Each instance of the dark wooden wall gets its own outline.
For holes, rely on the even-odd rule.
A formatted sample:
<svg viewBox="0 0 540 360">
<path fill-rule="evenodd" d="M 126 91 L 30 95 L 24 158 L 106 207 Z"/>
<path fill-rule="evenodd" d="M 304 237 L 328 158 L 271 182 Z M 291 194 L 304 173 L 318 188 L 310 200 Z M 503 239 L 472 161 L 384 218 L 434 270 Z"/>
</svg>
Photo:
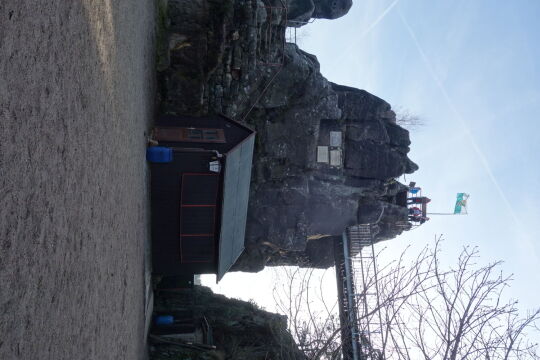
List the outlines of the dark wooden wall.
<svg viewBox="0 0 540 360">
<path fill-rule="evenodd" d="M 208 166 L 213 157 L 212 153 L 182 152 L 174 152 L 173 162 L 164 164 L 151 164 L 151 171 L 152 243 L 153 263 L 153 270 L 155 275 L 182 275 L 192 273 L 215 273 L 217 257 L 217 241 L 219 230 L 221 207 L 221 174 L 211 173 Z"/>
</svg>

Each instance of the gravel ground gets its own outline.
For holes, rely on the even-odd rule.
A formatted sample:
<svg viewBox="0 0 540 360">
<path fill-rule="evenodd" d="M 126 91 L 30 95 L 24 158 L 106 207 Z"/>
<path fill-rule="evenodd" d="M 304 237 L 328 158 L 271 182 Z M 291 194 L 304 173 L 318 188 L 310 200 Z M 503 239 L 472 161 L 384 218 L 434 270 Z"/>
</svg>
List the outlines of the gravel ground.
<svg viewBox="0 0 540 360">
<path fill-rule="evenodd" d="M 145 135 L 153 115 L 154 73 L 154 2 L 150 0 L 0 0 L 0 359 L 144 359 L 144 250 L 148 235 L 149 209 L 145 155 Z"/>
</svg>

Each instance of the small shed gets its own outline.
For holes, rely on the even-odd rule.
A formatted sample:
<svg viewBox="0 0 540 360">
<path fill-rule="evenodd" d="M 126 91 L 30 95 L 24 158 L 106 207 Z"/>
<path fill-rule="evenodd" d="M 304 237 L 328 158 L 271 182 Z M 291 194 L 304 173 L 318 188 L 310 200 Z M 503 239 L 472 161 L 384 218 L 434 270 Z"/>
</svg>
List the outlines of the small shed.
<svg viewBox="0 0 540 360">
<path fill-rule="evenodd" d="M 255 134 L 253 130 L 237 122 L 220 115 L 201 117 L 192 117 L 167 115 L 159 118 L 151 138 L 158 141 L 160 146 L 171 148 L 173 156 L 169 163 L 151 163 L 151 204 L 153 271 L 155 275 L 170 276 L 182 276 L 196 274 L 215 273 L 219 281 L 236 261 L 243 251 Z"/>
</svg>

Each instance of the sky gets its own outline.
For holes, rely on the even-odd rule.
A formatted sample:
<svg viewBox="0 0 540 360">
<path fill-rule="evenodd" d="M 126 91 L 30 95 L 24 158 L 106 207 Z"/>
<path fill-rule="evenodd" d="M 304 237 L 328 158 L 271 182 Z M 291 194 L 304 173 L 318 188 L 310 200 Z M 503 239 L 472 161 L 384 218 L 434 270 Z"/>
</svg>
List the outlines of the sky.
<svg viewBox="0 0 540 360">
<path fill-rule="evenodd" d="M 480 264 L 502 259 L 505 274 L 514 274 L 510 295 L 518 299 L 523 308 L 540 307 L 540 244 L 537 238 L 537 224 L 540 220 L 540 143 L 539 139 L 540 86 L 540 1 L 464 0 L 356 0 L 348 15 L 335 21 L 318 20 L 302 28 L 298 37 L 298 45 L 304 50 L 317 56 L 324 76 L 333 82 L 366 90 L 389 102 L 394 109 L 403 109 L 420 117 L 424 124 L 411 130 L 411 147 L 410 158 L 420 166 L 419 171 L 400 179 L 406 183 L 414 180 L 432 200 L 429 212 L 452 212 L 457 192 L 470 193 L 468 216 L 431 216 L 430 222 L 395 239 L 377 245 L 385 248 L 389 262 L 410 244 L 413 252 L 432 242 L 436 234 L 444 234 L 443 259 L 450 265 L 464 246 L 477 246 L 481 255 Z M 274 310 L 271 291 L 275 278 L 275 271 L 267 269 L 257 274 L 230 273 L 216 286 L 213 276 L 203 276 L 203 284 L 210 285 L 218 292 L 246 300 L 251 299 L 270 310 Z"/>
</svg>

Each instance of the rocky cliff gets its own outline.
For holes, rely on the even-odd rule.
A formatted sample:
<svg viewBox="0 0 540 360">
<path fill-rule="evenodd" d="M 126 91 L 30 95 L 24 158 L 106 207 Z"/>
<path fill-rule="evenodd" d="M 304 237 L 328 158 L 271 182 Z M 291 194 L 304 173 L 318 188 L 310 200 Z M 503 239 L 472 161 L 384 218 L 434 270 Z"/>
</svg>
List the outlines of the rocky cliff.
<svg viewBox="0 0 540 360">
<path fill-rule="evenodd" d="M 160 74 L 161 112 L 196 115 L 221 113 L 256 128 L 257 136 L 252 177 L 245 252 L 235 266 L 236 270 L 257 271 L 268 265 L 298 264 L 308 266 L 327 267 L 333 264 L 331 257 L 332 237 L 340 235 L 346 226 L 379 220 L 381 230 L 376 240 L 389 239 L 410 228 L 403 196 L 408 188 L 394 180 L 402 174 L 414 172 L 418 167 L 407 157 L 410 143 L 408 131 L 396 124 L 396 115 L 385 101 L 365 91 L 332 83 L 321 75 L 317 59 L 286 40 L 286 26 L 301 26 L 312 17 L 335 18 L 345 14 L 351 6 L 351 0 L 169 0 L 162 9 L 164 34 L 161 47 Z"/>
<path fill-rule="evenodd" d="M 154 310 L 158 313 L 167 314 L 189 312 L 195 320 L 205 318 L 211 329 L 211 337 L 215 350 L 193 347 L 179 347 L 172 341 L 160 341 L 151 336 L 150 356 L 152 360 L 179 359 L 208 360 L 230 359 L 239 360 L 306 360 L 305 356 L 299 350 L 287 328 L 287 317 L 265 311 L 253 303 L 228 298 L 214 293 L 206 287 L 196 286 L 193 290 L 189 289 L 157 293 Z"/>
</svg>

